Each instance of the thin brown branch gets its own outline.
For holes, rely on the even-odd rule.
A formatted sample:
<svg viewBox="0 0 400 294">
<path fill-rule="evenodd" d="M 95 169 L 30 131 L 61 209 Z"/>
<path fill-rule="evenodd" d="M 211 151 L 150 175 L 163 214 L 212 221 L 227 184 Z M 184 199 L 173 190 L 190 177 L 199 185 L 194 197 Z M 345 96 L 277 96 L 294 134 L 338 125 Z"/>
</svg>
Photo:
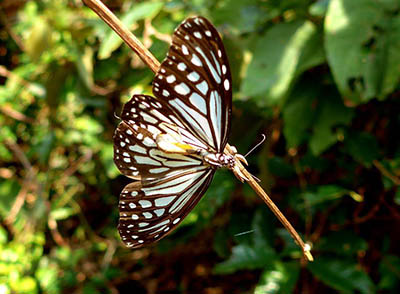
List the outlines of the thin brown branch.
<svg viewBox="0 0 400 294">
<path fill-rule="evenodd" d="M 97 13 L 127 44 L 131 48 L 136 52 L 139 56 L 151 69 L 155 74 L 160 67 L 160 63 L 116 17 L 115 15 L 98 0 L 84 0 L 85 4 Z M 310 246 L 304 243 L 303 241 L 296 231 L 263 189 L 261 187 L 254 179 L 252 175 L 245 169 L 238 159 L 236 163 L 243 174 L 249 179 L 248 182 L 253 189 L 263 200 L 273 212 L 279 220 L 289 232 L 296 242 L 302 249 L 304 257 L 311 262 L 313 258 L 310 252 Z M 233 154 L 231 147 L 227 144 L 225 151 L 227 153 Z"/>
<path fill-rule="evenodd" d="M 397 177 L 391 174 L 379 161 L 375 160 L 374 159 L 373 163 L 376 168 L 385 176 L 391 180 L 395 185 L 400 186 L 400 179 Z"/>
<path fill-rule="evenodd" d="M 33 124 L 35 121 L 35 120 L 27 116 L 26 115 L 15 110 L 10 106 L 6 105 L 2 106 L 0 106 L 0 111 L 4 114 L 16 120 L 24 122 Z"/>
<path fill-rule="evenodd" d="M 13 205 L 8 216 L 6 217 L 5 222 L 9 225 L 13 224 L 14 221 L 20 210 L 25 202 L 27 195 L 33 184 L 34 180 L 34 176 L 35 174 L 31 164 L 20 147 L 16 144 L 10 141 L 6 140 L 5 145 L 14 153 L 15 157 L 19 160 L 26 170 L 26 174 L 20 190 L 16 197 Z"/>
<path fill-rule="evenodd" d="M 83 0 L 84 3 L 89 7 L 104 21 L 115 31 L 134 52 L 141 58 L 143 62 L 149 66 L 151 70 L 155 73 L 157 72 L 160 65 L 158 61 L 141 43 L 128 29 L 101 1 L 97 0 Z"/>
</svg>

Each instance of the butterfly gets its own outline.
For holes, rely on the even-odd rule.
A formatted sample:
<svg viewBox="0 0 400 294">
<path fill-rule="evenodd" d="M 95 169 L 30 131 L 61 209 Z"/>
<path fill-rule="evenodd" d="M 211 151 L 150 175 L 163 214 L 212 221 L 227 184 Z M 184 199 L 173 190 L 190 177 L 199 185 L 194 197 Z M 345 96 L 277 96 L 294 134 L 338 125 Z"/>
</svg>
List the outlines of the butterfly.
<svg viewBox="0 0 400 294">
<path fill-rule="evenodd" d="M 162 63 L 153 81 L 153 97 L 148 95 L 135 95 L 124 105 L 121 116 L 121 121 L 114 134 L 114 161 L 121 173 L 135 181 L 125 186 L 120 195 L 119 208 L 119 223 L 118 228 L 122 241 L 129 247 L 135 248 L 150 244 L 166 236 L 179 224 L 198 202 L 209 186 L 217 168 L 229 168 L 241 181 L 248 180 L 237 166 L 236 161 L 247 163 L 245 158 L 237 153 L 235 147 L 230 147 L 230 152 L 225 151 L 231 124 L 232 92 L 232 80 L 227 56 L 221 39 L 215 27 L 204 17 L 193 17 L 185 20 L 175 31 L 172 38 L 172 43 L 166 58 Z"/>
</svg>

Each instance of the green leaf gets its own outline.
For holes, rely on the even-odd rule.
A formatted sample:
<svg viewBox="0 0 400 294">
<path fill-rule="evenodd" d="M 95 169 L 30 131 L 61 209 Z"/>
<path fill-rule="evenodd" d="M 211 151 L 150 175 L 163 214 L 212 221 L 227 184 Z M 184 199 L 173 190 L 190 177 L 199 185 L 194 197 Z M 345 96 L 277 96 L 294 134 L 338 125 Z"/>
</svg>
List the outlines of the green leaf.
<svg viewBox="0 0 400 294">
<path fill-rule="evenodd" d="M 83 82 L 87 89 L 91 90 L 93 87 L 94 82 L 93 79 L 93 50 L 90 46 L 86 46 L 82 52 L 79 51 L 77 57 L 76 64 L 79 76 Z"/>
<path fill-rule="evenodd" d="M 332 145 L 337 142 L 339 133 L 334 127 L 345 125 L 350 123 L 354 114 L 354 110 L 345 106 L 339 96 L 333 95 L 328 95 L 318 101 L 317 117 L 314 122 L 313 133 L 309 142 L 310 147 L 314 155 L 319 155 Z"/>
<path fill-rule="evenodd" d="M 284 263 L 276 261 L 266 270 L 261 274 L 261 277 L 254 291 L 254 294 L 282 294 L 293 293 L 295 286 L 299 276 L 300 268 L 298 262 L 288 263 Z"/>
<path fill-rule="evenodd" d="M 400 16 L 397 12 L 400 8 L 398 0 L 377 1 L 373 0 L 331 0 L 324 25 L 325 31 L 325 46 L 328 60 L 336 82 L 343 96 L 355 103 L 363 103 L 375 97 L 383 98 L 395 89 L 400 79 L 400 72 L 398 68 L 400 61 Z"/>
<path fill-rule="evenodd" d="M 357 201 L 363 200 L 358 198 L 362 196 L 357 196 L 353 194 L 359 195 L 355 192 L 336 185 L 325 185 L 323 186 L 319 186 L 315 192 L 310 191 L 310 190 L 303 193 L 302 196 L 306 201 L 308 206 L 315 206 L 322 203 L 329 201 L 335 200 L 343 197 L 344 196 L 348 195 Z"/>
<path fill-rule="evenodd" d="M 324 237 L 322 237 L 315 247 L 315 250 L 324 252 L 325 253 L 329 252 L 334 253 L 338 255 L 349 256 L 356 256 L 356 254 L 361 254 L 365 253 L 368 249 L 368 245 L 366 241 L 361 237 L 355 234 L 352 231 L 344 230 L 342 231 L 334 232 Z"/>
<path fill-rule="evenodd" d="M 295 175 L 296 174 L 294 169 L 293 166 L 288 163 L 283 159 L 279 157 L 273 157 L 268 160 L 268 167 L 270 172 L 274 175 L 280 178 L 289 178 Z"/>
<path fill-rule="evenodd" d="M 384 293 L 394 294 L 399 292 L 395 289 L 399 289 L 400 285 L 400 271 L 399 273 L 400 265 L 400 257 L 393 255 L 385 255 L 381 260 L 379 267 L 379 271 L 381 275 L 381 278 L 378 284 L 378 288 L 381 290 L 385 290 L 389 291 Z"/>
<path fill-rule="evenodd" d="M 329 258 L 320 256 L 313 262 L 309 263 L 307 267 L 313 274 L 316 277 L 326 284 L 343 293 L 358 293 L 357 292 L 365 294 L 370 294 L 375 293 L 375 288 L 373 283 L 369 276 L 364 271 L 359 268 L 357 264 L 350 260 L 341 258 Z"/>
<path fill-rule="evenodd" d="M 286 95 L 295 77 L 300 71 L 305 69 L 301 62 L 312 64 L 316 63 L 307 60 L 303 60 L 302 57 L 309 42 L 313 42 L 317 33 L 315 26 L 310 22 L 306 21 L 299 21 L 291 23 L 285 23 L 277 24 L 272 28 L 263 36 L 258 39 L 252 52 L 253 56 L 242 84 L 242 94 L 248 96 L 265 95 L 267 104 L 277 102 Z"/>
<path fill-rule="evenodd" d="M 312 126 L 316 116 L 317 115 L 315 101 L 318 94 L 317 87 L 314 85 L 304 85 L 302 82 L 301 85 L 295 87 L 290 97 L 283 108 L 283 121 L 284 123 L 283 132 L 289 148 L 294 147 L 298 147 L 307 137 L 311 131 Z"/>
<path fill-rule="evenodd" d="M 363 164 L 368 167 L 371 167 L 373 161 L 380 158 L 380 152 L 377 140 L 374 136 L 368 133 L 358 133 L 352 132 L 347 135 L 345 142 L 345 148 L 348 153 L 357 161 Z"/>
<path fill-rule="evenodd" d="M 216 265 L 213 271 L 218 274 L 228 274 L 233 273 L 239 270 L 246 269 L 255 269 L 262 268 L 266 266 L 272 262 L 276 256 L 274 251 L 270 248 L 267 247 L 263 248 L 254 248 L 248 245 L 238 245 L 233 248 L 231 257 L 223 262 Z"/>
<path fill-rule="evenodd" d="M 124 14 L 121 18 L 122 23 L 129 28 L 136 22 L 145 18 L 150 19 L 154 18 L 161 10 L 164 4 L 165 3 L 156 1 L 154 2 L 145 2 L 134 5 L 131 10 Z M 101 44 L 99 49 L 98 58 L 101 59 L 105 59 L 110 57 L 112 52 L 119 48 L 119 47 L 123 42 L 121 38 L 112 30 L 110 29 L 106 37 Z"/>
<path fill-rule="evenodd" d="M 61 220 L 66 219 L 75 214 L 76 214 L 76 212 L 73 208 L 67 207 L 62 207 L 52 210 L 50 214 L 53 219 L 56 220 Z"/>
<path fill-rule="evenodd" d="M 272 262 L 276 258 L 276 254 L 273 248 L 271 247 L 270 242 L 272 242 L 271 230 L 272 229 L 265 225 L 266 221 L 270 221 L 271 213 L 266 213 L 266 209 L 261 209 L 256 212 L 252 222 L 252 230 L 248 235 L 252 240 L 251 244 L 240 244 L 234 247 L 232 251 L 232 255 L 225 261 L 216 265 L 214 271 L 219 274 L 226 274 L 235 272 L 238 270 L 263 268 Z"/>
</svg>

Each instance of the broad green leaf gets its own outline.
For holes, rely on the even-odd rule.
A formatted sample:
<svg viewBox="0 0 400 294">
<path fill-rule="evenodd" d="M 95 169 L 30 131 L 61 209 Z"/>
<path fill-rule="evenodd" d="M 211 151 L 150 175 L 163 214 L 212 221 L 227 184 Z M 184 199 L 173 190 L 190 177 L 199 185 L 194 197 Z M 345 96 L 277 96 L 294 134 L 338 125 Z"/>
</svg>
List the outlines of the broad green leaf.
<svg viewBox="0 0 400 294">
<path fill-rule="evenodd" d="M 317 116 L 314 122 L 313 133 L 309 142 L 310 148 L 314 155 L 319 155 L 332 145 L 338 141 L 338 130 L 333 128 L 349 124 L 354 114 L 354 110 L 345 106 L 340 98 L 334 94 L 321 97 L 318 101 Z"/>
<path fill-rule="evenodd" d="M 394 90 L 400 81 L 400 71 L 398 65 L 400 61 L 400 15 L 397 13 L 400 7 L 400 3 L 396 0 L 379 1 L 371 0 L 331 0 L 325 22 L 325 45 L 328 61 L 339 89 L 343 96 L 355 103 L 363 103 L 375 97 L 383 98 Z"/>
<path fill-rule="evenodd" d="M 276 103 L 287 94 L 287 92 L 297 74 L 299 74 L 298 69 L 305 70 L 301 63 L 302 57 L 309 42 L 313 41 L 317 31 L 315 27 L 311 22 L 305 21 L 299 21 L 291 23 L 284 23 L 278 24 L 273 27 L 263 36 L 258 39 L 252 52 L 252 58 L 242 84 L 242 94 L 248 96 L 265 95 L 267 104 Z"/>
<path fill-rule="evenodd" d="M 371 167 L 373 160 L 377 160 L 380 156 L 380 152 L 377 140 L 372 134 L 366 133 L 360 133 L 352 132 L 347 135 L 345 142 L 345 148 L 348 153 L 352 156 L 352 158 L 368 167 Z"/>
<path fill-rule="evenodd" d="M 253 269 L 262 268 L 273 262 L 276 257 L 276 253 L 269 243 L 272 241 L 271 228 L 268 229 L 268 225 L 264 225 L 267 220 L 271 223 L 270 218 L 271 214 L 265 213 L 265 210 L 258 210 L 255 215 L 252 222 L 252 230 L 247 235 L 251 240 L 250 244 L 246 244 L 242 243 L 234 247 L 233 246 L 232 255 L 225 261 L 216 265 L 214 269 L 217 274 L 225 274 L 232 273 L 238 270 L 247 269 Z"/>
<path fill-rule="evenodd" d="M 145 18 L 150 19 L 154 18 L 161 10 L 164 4 L 163 2 L 153 1 L 155 2 L 145 2 L 133 5 L 132 9 L 122 16 L 121 15 L 121 20 L 123 24 L 129 28 L 136 22 Z M 110 29 L 108 34 L 101 44 L 99 49 L 98 58 L 101 59 L 105 59 L 110 57 L 112 52 L 119 48 L 119 47 L 123 42 L 121 38 L 112 30 Z"/>
<path fill-rule="evenodd" d="M 375 287 L 371 279 L 363 270 L 358 267 L 357 263 L 353 262 L 352 260 L 340 258 L 331 258 L 320 256 L 313 262 L 309 263 L 307 267 L 312 273 L 316 277 L 326 284 L 343 293 L 354 293 L 371 294 L 375 293 Z"/>
<path fill-rule="evenodd" d="M 251 246 L 247 245 L 238 245 L 233 248 L 231 256 L 225 261 L 216 265 L 213 271 L 218 274 L 228 274 L 233 273 L 239 270 L 248 269 L 255 269 L 262 268 L 266 266 L 272 262 L 276 256 L 274 251 L 270 247 L 259 248 L 255 248 Z"/>
<path fill-rule="evenodd" d="M 298 279 L 300 270 L 299 263 L 295 262 L 291 263 L 284 263 L 276 261 L 265 270 L 261 275 L 260 281 L 258 283 L 254 291 L 254 294 L 282 294 L 293 293 L 296 283 Z"/>
</svg>

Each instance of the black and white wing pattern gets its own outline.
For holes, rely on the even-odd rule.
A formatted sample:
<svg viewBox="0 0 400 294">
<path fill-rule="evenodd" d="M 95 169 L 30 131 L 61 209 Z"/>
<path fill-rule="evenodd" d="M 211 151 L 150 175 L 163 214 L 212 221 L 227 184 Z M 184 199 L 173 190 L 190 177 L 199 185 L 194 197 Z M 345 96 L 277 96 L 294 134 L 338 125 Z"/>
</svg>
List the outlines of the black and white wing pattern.
<svg viewBox="0 0 400 294">
<path fill-rule="evenodd" d="M 128 177 L 138 180 L 160 178 L 173 171 L 195 167 L 203 165 L 201 158 L 187 155 L 168 153 L 164 152 L 158 148 L 156 141 L 159 134 L 165 133 L 168 127 L 172 125 L 176 125 L 184 142 L 201 149 L 206 149 L 208 148 L 182 126 L 183 125 L 164 102 L 147 95 L 134 95 L 129 102 L 124 105 L 121 116 L 122 121 L 117 128 L 114 135 L 114 161 L 121 173 Z"/>
<path fill-rule="evenodd" d="M 231 79 L 229 64 L 222 41 L 216 29 L 209 21 L 202 17 L 193 17 L 186 20 L 176 29 L 172 38 L 172 44 L 166 58 L 162 63 L 153 83 L 153 92 L 156 97 L 167 102 L 176 114 L 183 120 L 186 127 L 204 143 L 217 152 L 223 152 L 227 141 L 230 128 L 230 121 L 232 102 Z"/>
<path fill-rule="evenodd" d="M 128 184 L 122 191 L 119 204 L 120 216 L 118 229 L 122 240 L 128 247 L 138 247 L 152 243 L 162 238 L 172 231 L 186 216 L 198 202 L 207 189 L 212 179 L 215 170 L 202 166 L 189 169 L 182 169 L 175 173 L 172 173 L 162 178 Z"/>
<path fill-rule="evenodd" d="M 153 92 L 157 98 L 145 95 L 134 95 L 124 107 L 121 116 L 122 120 L 114 135 L 114 162 L 123 174 L 137 181 L 129 184 L 121 192 L 119 206 L 120 216 L 118 229 L 123 242 L 129 247 L 140 247 L 157 241 L 172 231 L 195 206 L 210 184 L 217 165 L 205 164 L 204 157 L 206 153 L 215 159 L 224 150 L 229 132 L 232 98 L 230 69 L 222 42 L 215 28 L 203 17 L 188 18 L 174 32 L 172 45 L 153 82 Z"/>
</svg>

